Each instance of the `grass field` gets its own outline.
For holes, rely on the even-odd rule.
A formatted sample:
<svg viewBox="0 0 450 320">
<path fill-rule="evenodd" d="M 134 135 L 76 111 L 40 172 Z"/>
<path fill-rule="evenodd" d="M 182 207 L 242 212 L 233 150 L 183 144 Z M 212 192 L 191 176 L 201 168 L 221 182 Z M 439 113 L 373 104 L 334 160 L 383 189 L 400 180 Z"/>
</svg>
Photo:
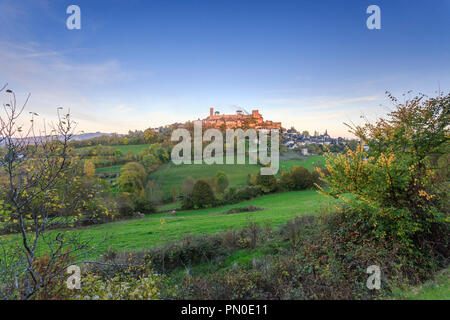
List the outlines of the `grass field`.
<svg viewBox="0 0 450 320">
<path fill-rule="evenodd" d="M 134 154 L 138 154 L 139 153 L 144 149 L 150 146 L 149 144 L 144 144 L 142 145 L 122 145 L 112 146 L 116 149 L 120 151 L 124 154 L 127 154 L 130 150 L 134 152 Z"/>
<path fill-rule="evenodd" d="M 247 177 L 249 173 L 256 174 L 260 167 L 257 165 L 251 165 L 247 164 L 243 165 L 220 165 L 216 164 L 210 165 L 203 164 L 201 165 L 175 165 L 171 162 L 163 165 L 150 175 L 150 179 L 155 181 L 160 185 L 166 200 L 170 197 L 171 189 L 175 186 L 179 187 L 185 178 L 192 177 L 193 179 L 206 178 L 212 178 L 219 170 L 226 173 L 230 183 L 229 187 L 234 187 L 245 186 L 247 181 Z M 312 171 L 315 166 L 324 164 L 323 156 L 311 156 L 292 160 L 280 161 L 280 171 L 287 171 L 295 165 L 300 165 Z M 136 154 L 140 152 L 145 148 L 149 146 L 147 143 L 143 145 L 119 145 L 111 146 L 125 154 L 131 150 Z M 120 173 L 120 169 L 123 165 L 96 168 L 96 173 Z M 79 148 L 78 150 L 93 148 L 89 147 Z"/>
<path fill-rule="evenodd" d="M 128 251 L 139 250 L 162 244 L 166 242 L 180 239 L 188 235 L 205 234 L 205 233 L 214 234 L 223 231 L 242 227 L 248 223 L 250 219 L 255 222 L 263 224 L 268 223 L 272 226 L 280 225 L 296 216 L 308 214 L 317 214 L 321 209 L 331 205 L 331 200 L 320 195 L 316 191 L 308 190 L 267 195 L 240 203 L 216 208 L 186 211 L 179 211 L 175 217 L 168 213 L 149 215 L 144 218 L 126 220 L 72 230 L 67 230 L 63 232 L 79 232 L 83 238 L 88 239 L 92 238 L 94 243 L 98 243 L 95 253 L 90 254 L 89 258 L 96 258 L 108 248 L 120 251 Z M 231 208 L 251 205 L 265 209 L 260 211 L 230 214 L 221 214 Z M 9 235 L 10 241 L 19 240 L 19 235 Z M 164 219 L 165 223 L 161 225 L 161 219 Z"/>
<path fill-rule="evenodd" d="M 124 166 L 122 165 L 118 165 L 114 166 L 110 166 L 101 168 L 98 168 L 94 171 L 97 173 L 120 173 L 120 169 Z"/>
<path fill-rule="evenodd" d="M 178 201 L 169 203 L 162 204 L 157 206 L 157 211 L 160 212 L 171 210 L 179 210 L 182 204 L 181 201 Z"/>
<path fill-rule="evenodd" d="M 149 146 L 149 144 L 144 144 L 140 145 L 116 145 L 110 146 L 117 150 L 121 151 L 123 155 L 126 155 L 130 150 L 134 152 L 135 155 L 141 152 L 141 151 Z M 110 166 L 96 169 L 96 173 L 119 173 L 121 168 L 124 165 L 116 165 L 114 166 Z M 88 146 L 90 147 L 85 147 L 79 148 L 76 150 L 87 150 L 93 148 L 93 146 Z"/>
<path fill-rule="evenodd" d="M 149 144 L 144 144 L 140 145 L 116 145 L 110 146 L 122 152 L 122 154 L 126 155 L 130 150 L 134 152 L 134 154 L 137 154 L 141 152 L 141 151 L 149 146 Z M 93 146 L 90 146 L 86 147 L 78 148 L 75 150 L 87 150 L 93 148 Z"/>
<path fill-rule="evenodd" d="M 398 290 L 393 293 L 393 299 L 414 300 L 450 300 L 450 268 L 446 268 L 436 274 L 434 278 L 418 286 L 402 289 Z"/>
<path fill-rule="evenodd" d="M 280 161 L 280 171 L 285 172 L 283 171 L 288 171 L 294 166 L 302 166 L 311 171 L 317 166 L 323 166 L 325 162 L 324 157 L 319 155 L 315 155 L 317 156 L 310 156 L 304 159 L 298 160 L 292 160 Z"/>
<path fill-rule="evenodd" d="M 215 233 L 241 227 L 247 224 L 250 218 L 257 223 L 268 223 L 272 226 L 279 225 L 296 216 L 307 214 L 316 214 L 323 207 L 330 205 L 330 200 L 320 195 L 313 190 L 266 195 L 241 203 L 216 208 L 177 212 L 176 217 L 166 213 L 146 216 L 146 218 L 121 221 L 87 228 L 83 230 L 86 236 L 92 236 L 99 240 L 107 233 L 111 237 L 102 248 L 110 247 L 119 251 L 138 250 L 164 243 L 164 242 L 176 240 L 188 235 L 208 233 Z M 250 213 L 220 214 L 231 208 L 251 205 L 266 209 Z M 166 221 L 162 226 L 160 219 L 162 218 Z"/>
<path fill-rule="evenodd" d="M 249 173 L 254 174 L 258 173 L 260 167 L 257 165 L 251 165 L 247 164 L 243 165 L 217 165 L 219 164 L 208 165 L 204 164 L 200 165 L 176 165 L 172 163 L 168 163 L 163 165 L 156 171 L 150 175 L 150 179 L 156 181 L 160 186 L 167 199 L 173 186 L 180 186 L 184 179 L 191 176 L 193 179 L 206 178 L 212 178 L 219 170 L 224 172 L 227 174 L 231 187 L 245 186 L 247 182 L 247 177 Z M 325 159 L 321 156 L 311 156 L 301 160 L 289 160 L 280 162 L 280 171 L 287 171 L 295 165 L 303 166 L 312 171 L 315 167 L 323 164 Z"/>
<path fill-rule="evenodd" d="M 224 171 L 228 177 L 230 187 L 245 186 L 247 182 L 247 176 L 249 173 L 256 174 L 260 168 L 258 165 L 251 165 L 247 164 L 243 165 L 238 165 L 216 164 L 208 165 L 204 164 L 200 165 L 188 165 L 186 164 L 176 165 L 172 163 L 166 163 L 160 167 L 155 172 L 150 175 L 150 179 L 157 182 L 167 198 L 170 194 L 171 189 L 175 186 L 179 187 L 185 178 L 192 177 L 193 179 L 206 178 L 213 178 L 218 171 Z"/>
</svg>

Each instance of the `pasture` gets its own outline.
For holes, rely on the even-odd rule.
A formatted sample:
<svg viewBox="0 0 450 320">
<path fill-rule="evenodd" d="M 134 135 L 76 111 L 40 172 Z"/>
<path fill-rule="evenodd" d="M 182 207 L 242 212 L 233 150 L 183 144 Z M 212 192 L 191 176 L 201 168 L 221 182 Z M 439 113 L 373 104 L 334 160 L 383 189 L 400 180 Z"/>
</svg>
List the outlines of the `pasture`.
<svg viewBox="0 0 450 320">
<path fill-rule="evenodd" d="M 273 227 L 282 224 L 296 216 L 315 214 L 326 208 L 332 206 L 332 200 L 323 196 L 312 190 L 272 194 L 263 196 L 240 203 L 214 208 L 184 211 L 177 212 L 176 216 L 166 213 L 148 215 L 144 218 L 130 219 L 71 230 L 69 229 L 61 232 L 70 233 L 75 232 L 80 234 L 83 239 L 90 239 L 96 244 L 95 251 L 89 254 L 89 258 L 95 259 L 109 248 L 120 252 L 140 250 L 159 245 L 166 242 L 178 240 L 188 235 L 209 234 L 214 234 L 224 231 L 244 227 L 250 220 L 260 224 L 268 224 Z M 265 209 L 260 211 L 229 214 L 224 214 L 228 209 L 247 206 L 249 205 Z M 19 234 L 5 236 L 12 241 L 19 241 Z M 55 233 L 58 231 L 49 231 Z"/>
<path fill-rule="evenodd" d="M 124 166 L 122 165 L 118 165 L 114 166 L 111 166 L 99 168 L 96 168 L 95 172 L 98 173 L 120 173 L 120 169 Z"/>
<path fill-rule="evenodd" d="M 228 177 L 230 183 L 228 187 L 236 187 L 245 186 L 247 183 L 247 178 L 248 174 L 258 174 L 260 167 L 256 165 L 245 164 L 241 165 L 236 164 L 232 165 L 222 164 L 221 165 L 217 164 L 208 165 L 204 164 L 194 165 L 185 165 L 187 164 L 176 165 L 171 162 L 163 165 L 150 175 L 150 180 L 157 182 L 160 186 L 166 198 L 168 198 L 171 190 L 174 186 L 179 187 L 185 178 L 192 177 L 193 179 L 206 178 L 213 178 L 218 171 L 223 171 Z M 311 156 L 303 158 L 304 159 L 280 161 L 280 168 L 279 172 L 289 171 L 294 165 L 303 166 L 312 172 L 315 166 L 322 166 L 324 163 L 324 158 L 321 156 Z"/>
<path fill-rule="evenodd" d="M 118 251 L 128 251 L 139 250 L 158 245 L 168 241 L 174 241 L 189 235 L 203 234 L 207 233 L 211 234 L 242 227 L 248 223 L 250 219 L 257 223 L 264 224 L 268 223 L 272 226 L 280 225 L 297 216 L 308 214 L 316 214 L 327 207 L 331 206 L 332 200 L 323 196 L 312 190 L 308 190 L 266 195 L 236 204 L 213 208 L 177 212 L 176 216 L 166 213 L 149 215 L 144 218 L 119 221 L 91 227 L 83 229 L 83 234 L 87 237 L 92 237 L 99 242 L 106 234 L 108 238 L 105 244 L 100 244 L 99 248 L 101 252 L 109 247 Z M 265 209 L 260 211 L 229 214 L 222 214 L 232 208 L 248 206 L 249 205 Z"/>
<path fill-rule="evenodd" d="M 185 178 L 190 177 L 194 179 L 207 178 L 213 178 L 218 171 L 224 171 L 229 180 L 229 187 L 245 186 L 247 182 L 247 178 L 248 174 L 255 174 L 259 171 L 260 167 L 256 165 L 245 164 L 241 165 L 215 164 L 209 165 L 205 164 L 191 165 L 186 164 L 176 165 L 170 162 L 161 166 L 154 172 L 150 176 L 150 180 L 157 182 L 160 186 L 166 198 L 170 195 L 170 191 L 174 186 L 179 187 Z"/>
<path fill-rule="evenodd" d="M 309 156 L 304 158 L 304 159 L 280 161 L 280 172 L 283 172 L 288 171 L 294 166 L 302 166 L 312 172 L 313 171 L 315 167 L 320 167 L 324 165 L 325 161 L 323 156 L 319 155 L 314 155 L 316 156 Z"/>
<path fill-rule="evenodd" d="M 149 144 L 143 144 L 139 145 L 117 145 L 109 146 L 117 150 L 121 151 L 122 154 L 125 155 L 130 151 L 134 151 L 132 152 L 136 155 L 146 148 L 149 147 Z M 75 150 L 80 150 L 80 151 L 84 150 L 88 150 L 93 148 L 93 146 L 89 146 L 87 147 L 78 148 Z"/>
</svg>

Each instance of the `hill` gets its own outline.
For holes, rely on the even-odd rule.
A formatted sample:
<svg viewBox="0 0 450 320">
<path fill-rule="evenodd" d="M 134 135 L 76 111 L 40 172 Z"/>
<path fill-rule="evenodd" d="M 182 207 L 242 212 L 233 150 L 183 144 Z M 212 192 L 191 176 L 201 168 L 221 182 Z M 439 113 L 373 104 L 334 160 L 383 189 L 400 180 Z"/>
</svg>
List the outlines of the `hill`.
<svg viewBox="0 0 450 320">
<path fill-rule="evenodd" d="M 156 182 L 160 185 L 163 192 L 166 198 L 169 197 L 171 189 L 175 186 L 179 187 L 185 178 L 192 177 L 193 179 L 206 178 L 213 178 L 218 171 L 224 171 L 229 180 L 229 187 L 245 186 L 247 182 L 247 178 L 248 174 L 256 174 L 260 168 L 258 165 L 251 165 L 247 164 L 243 165 L 215 164 L 209 165 L 205 164 L 197 165 L 187 165 L 185 164 L 177 165 L 170 162 L 163 165 L 150 175 L 150 179 Z"/>
</svg>

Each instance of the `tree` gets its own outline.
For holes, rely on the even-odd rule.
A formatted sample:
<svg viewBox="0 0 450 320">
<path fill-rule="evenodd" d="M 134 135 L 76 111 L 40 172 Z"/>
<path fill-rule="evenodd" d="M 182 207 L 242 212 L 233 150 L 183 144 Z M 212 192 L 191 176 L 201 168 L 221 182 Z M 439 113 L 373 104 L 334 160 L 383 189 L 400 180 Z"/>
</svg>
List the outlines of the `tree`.
<svg viewBox="0 0 450 320">
<path fill-rule="evenodd" d="M 169 157 L 168 150 L 158 143 L 155 143 L 144 149 L 140 152 L 139 156 L 142 160 L 142 162 L 147 169 L 151 171 L 155 170 L 160 164 L 168 161 Z"/>
<path fill-rule="evenodd" d="M 84 173 L 87 177 L 92 178 L 95 176 L 95 166 L 91 161 L 87 160 L 84 163 Z"/>
<path fill-rule="evenodd" d="M 159 160 L 158 159 L 155 155 L 151 154 L 144 154 L 142 157 L 142 162 L 144 166 L 146 169 L 151 171 L 156 168 L 157 168 L 159 164 Z"/>
<path fill-rule="evenodd" d="M 152 143 L 156 142 L 157 138 L 157 134 L 151 129 L 146 129 L 143 134 L 144 141 L 147 143 Z"/>
<path fill-rule="evenodd" d="M 309 136 L 310 135 L 308 131 L 307 132 L 306 130 L 302 132 L 302 135 L 305 136 Z"/>
<path fill-rule="evenodd" d="M 327 176 L 322 173 L 322 178 L 327 184 L 327 189 L 321 191 L 330 196 L 347 199 L 358 225 L 362 224 L 366 233 L 370 231 L 376 238 L 391 238 L 411 248 L 420 248 L 421 253 L 426 246 L 431 252 L 448 241 L 438 237 L 437 232 L 448 213 L 448 206 L 445 199 L 448 193 L 448 179 L 442 179 L 439 170 L 449 171 L 447 165 L 445 169 L 437 167 L 439 163 L 432 161 L 448 154 L 449 147 L 450 94 L 427 99 L 422 94 L 402 103 L 388 93 L 389 98 L 393 103 L 396 109 L 374 123 L 367 123 L 361 126 L 349 126 L 352 133 L 358 137 L 361 141 L 355 151 L 348 149 L 346 154 L 326 154 L 326 162 Z M 345 195 L 352 194 L 351 198 Z"/>
<path fill-rule="evenodd" d="M 0 257 L 0 266 L 9 266 L 4 270 L 0 270 L 0 282 L 3 288 L 3 299 L 16 298 L 17 290 L 21 299 L 28 299 L 49 285 L 53 280 L 64 272 L 67 266 L 74 263 L 75 257 L 89 250 L 92 245 L 89 241 L 83 241 L 74 234 L 70 235 L 63 232 L 47 233 L 48 230 L 62 225 L 65 218 L 64 213 L 66 208 L 77 208 L 79 201 L 65 196 L 76 179 L 77 161 L 71 155 L 69 141 L 73 135 L 75 124 L 71 119 L 69 114 L 64 114 L 59 107 L 57 113 L 58 119 L 49 132 L 44 129 L 36 134 L 34 120 L 38 115 L 33 112 L 29 128 L 24 128 L 18 123 L 28 101 L 29 95 L 23 106 L 18 106 L 14 92 L 4 87 L 0 89 L 0 93 L 5 93 L 8 100 L 4 105 L 4 115 L 0 115 L 0 143 L 5 151 L 0 161 L 0 220 L 18 230 L 21 242 L 1 243 L 5 255 Z"/>
<path fill-rule="evenodd" d="M 126 160 L 129 161 L 133 161 L 135 159 L 135 155 L 133 151 L 134 150 L 129 150 L 126 155 Z"/>
<path fill-rule="evenodd" d="M 222 171 L 218 171 L 215 176 L 214 180 L 214 184 L 216 189 L 219 193 L 223 193 L 225 191 L 229 184 L 229 181 L 227 175 Z"/>
<path fill-rule="evenodd" d="M 206 207 L 214 204 L 215 200 L 214 194 L 210 184 L 204 179 L 199 179 L 195 184 L 193 189 L 192 196 L 192 200 L 194 205 L 200 208 Z"/>
<path fill-rule="evenodd" d="M 155 155 L 161 163 L 164 163 L 168 161 L 169 159 L 169 155 L 168 150 L 158 143 L 153 143 L 155 144 L 151 144 L 148 149 L 150 153 Z"/>
<path fill-rule="evenodd" d="M 305 168 L 301 166 L 295 166 L 293 167 L 292 167 L 289 173 L 289 181 L 290 189 L 295 190 L 302 190 L 310 188 L 313 186 L 313 177 L 311 173 Z"/>
<path fill-rule="evenodd" d="M 116 216 L 116 204 L 115 200 L 110 193 L 108 184 L 105 180 L 84 175 L 82 177 L 74 176 L 72 182 L 68 185 L 63 185 L 58 187 L 55 196 L 61 199 L 66 199 L 70 204 L 58 209 L 62 212 L 53 214 L 56 216 L 73 217 L 68 222 L 67 226 L 89 225 L 111 221 Z"/>
<path fill-rule="evenodd" d="M 121 192 L 126 192 L 131 194 L 141 192 L 144 188 L 146 177 L 146 172 L 144 167 L 140 163 L 134 162 L 129 162 L 122 167 L 120 172 L 120 176 L 117 180 L 117 183 Z"/>
</svg>

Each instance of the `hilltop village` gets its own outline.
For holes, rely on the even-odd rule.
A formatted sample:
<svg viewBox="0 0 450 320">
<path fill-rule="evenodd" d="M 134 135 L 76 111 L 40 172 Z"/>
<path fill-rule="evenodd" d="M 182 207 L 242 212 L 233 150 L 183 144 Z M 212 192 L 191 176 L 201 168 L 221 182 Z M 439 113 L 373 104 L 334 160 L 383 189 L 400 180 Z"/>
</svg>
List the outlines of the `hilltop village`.
<svg viewBox="0 0 450 320">
<path fill-rule="evenodd" d="M 335 138 L 331 138 L 326 129 L 324 133 L 319 135 L 317 132 L 314 136 L 310 136 L 309 134 L 305 134 L 297 132 L 293 130 L 282 130 L 283 138 L 283 144 L 287 147 L 291 149 L 311 144 L 318 144 L 327 146 L 333 144 L 340 144 L 346 141 L 345 139 L 341 137 Z"/>
<path fill-rule="evenodd" d="M 202 120 L 204 126 L 208 128 L 227 129 L 243 128 L 262 129 L 281 129 L 282 127 L 281 122 L 275 122 L 268 120 L 264 121 L 263 117 L 259 112 L 259 110 L 252 110 L 251 114 L 246 112 L 243 110 L 237 110 L 236 114 L 230 115 L 222 114 L 218 111 L 214 111 L 214 108 L 210 108 L 210 115 L 206 118 Z"/>
<path fill-rule="evenodd" d="M 320 154 L 328 147 L 335 152 L 341 150 L 350 142 L 353 144 L 356 142 L 341 137 L 333 138 L 329 135 L 327 129 L 322 135 L 315 131 L 312 136 L 306 131 L 300 132 L 293 128 L 287 129 L 282 127 L 282 123 L 269 120 L 265 120 L 258 109 L 252 110 L 251 113 L 241 109 L 237 110 L 235 114 L 222 114 L 211 106 L 209 116 L 203 119 L 198 119 L 202 124 L 204 128 L 213 128 L 221 130 L 234 129 L 240 128 L 245 130 L 248 129 L 267 130 L 276 129 L 280 130 L 282 139 L 281 144 L 287 149 L 296 150 L 300 151 L 303 155 Z M 183 124 L 177 123 L 172 126 L 176 128 L 192 128 L 192 122 L 190 121 Z M 162 127 L 151 129 L 158 133 L 166 132 L 165 128 Z"/>
</svg>

